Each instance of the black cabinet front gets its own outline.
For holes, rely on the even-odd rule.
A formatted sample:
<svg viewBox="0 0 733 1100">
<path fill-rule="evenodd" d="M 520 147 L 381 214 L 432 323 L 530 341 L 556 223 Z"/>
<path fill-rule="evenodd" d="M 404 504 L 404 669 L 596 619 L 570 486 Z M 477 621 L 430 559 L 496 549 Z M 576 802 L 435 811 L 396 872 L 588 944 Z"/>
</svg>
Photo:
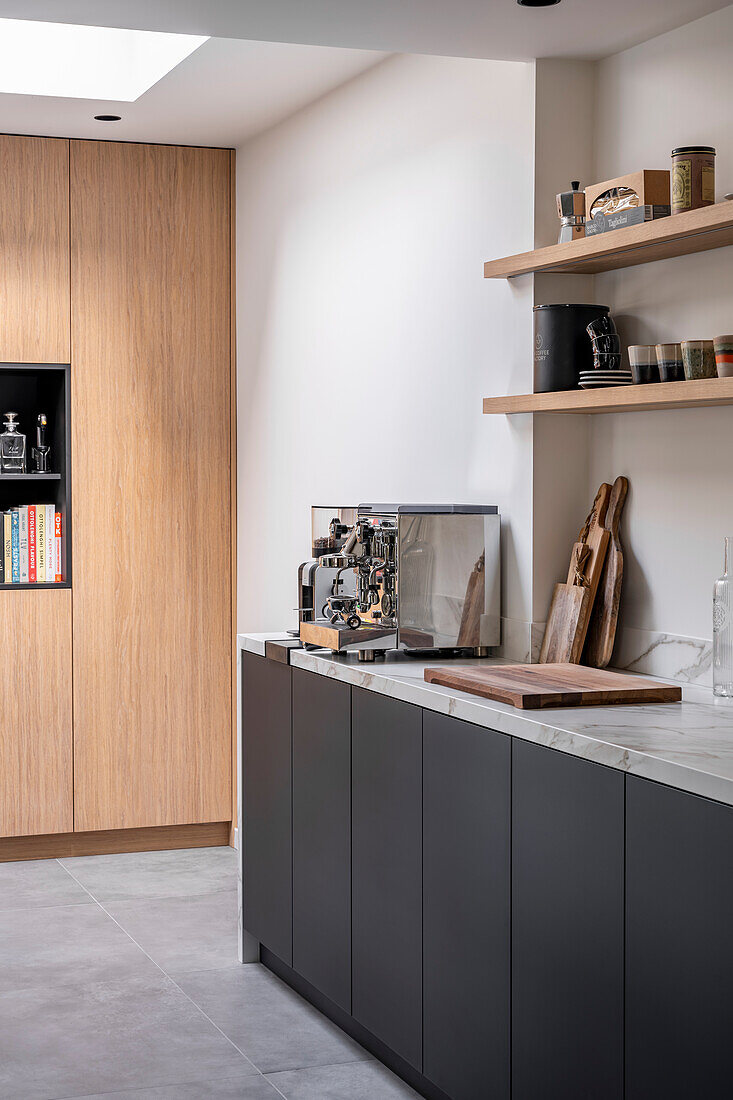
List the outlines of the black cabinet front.
<svg viewBox="0 0 733 1100">
<path fill-rule="evenodd" d="M 422 1068 L 422 711 L 417 707 L 354 687 L 352 694 L 352 980 L 353 1017 L 415 1068 Z"/>
<path fill-rule="evenodd" d="M 246 930 L 288 964 L 292 964 L 292 895 L 291 670 L 289 666 L 245 652 L 242 659 L 243 823 L 243 923 Z"/>
<path fill-rule="evenodd" d="M 243 659 L 243 926 L 320 996 L 318 1002 L 363 1042 L 383 1057 L 428 1095 L 463 1100 L 657 1100 L 728 1100 L 733 1074 L 729 1037 L 733 1008 L 733 809 L 550 749 L 523 741 L 245 652 Z"/>
<path fill-rule="evenodd" d="M 733 1047 L 730 1040 L 733 1004 L 733 809 L 630 776 L 627 781 L 626 1100 L 649 1100 L 650 1096 L 673 1100 L 727 1100 L 733 1093 Z"/>
<path fill-rule="evenodd" d="M 510 797 L 511 741 L 506 737 L 473 725 L 426 711 L 423 718 L 423 800 L 424 1074 L 454 1100 L 508 1100 L 510 1093 Z"/>
<path fill-rule="evenodd" d="M 293 968 L 343 1010 L 351 1012 L 351 689 L 345 684 L 295 668 L 293 672 Z"/>
<path fill-rule="evenodd" d="M 624 774 L 542 747 L 514 739 L 512 763 L 512 1096 L 515 1100 L 621 1100 L 623 1093 Z M 651 1091 L 645 1097 L 666 1097 L 664 1091 Z"/>
</svg>

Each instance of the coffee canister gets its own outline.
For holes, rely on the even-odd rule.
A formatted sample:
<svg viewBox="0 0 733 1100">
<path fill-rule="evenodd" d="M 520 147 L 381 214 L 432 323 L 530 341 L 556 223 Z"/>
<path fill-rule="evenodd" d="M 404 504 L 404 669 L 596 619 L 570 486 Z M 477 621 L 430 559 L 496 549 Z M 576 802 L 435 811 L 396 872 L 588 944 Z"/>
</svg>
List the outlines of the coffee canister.
<svg viewBox="0 0 733 1100">
<path fill-rule="evenodd" d="M 671 211 L 673 215 L 689 210 L 697 209 L 715 203 L 715 148 L 702 146 L 691 146 L 675 148 L 672 153 L 671 197 Z"/>
<path fill-rule="evenodd" d="M 593 347 L 585 327 L 592 321 L 610 313 L 607 305 L 582 304 L 549 304 L 534 306 L 534 393 L 551 392 L 578 388 L 580 371 L 593 369 Z"/>
</svg>

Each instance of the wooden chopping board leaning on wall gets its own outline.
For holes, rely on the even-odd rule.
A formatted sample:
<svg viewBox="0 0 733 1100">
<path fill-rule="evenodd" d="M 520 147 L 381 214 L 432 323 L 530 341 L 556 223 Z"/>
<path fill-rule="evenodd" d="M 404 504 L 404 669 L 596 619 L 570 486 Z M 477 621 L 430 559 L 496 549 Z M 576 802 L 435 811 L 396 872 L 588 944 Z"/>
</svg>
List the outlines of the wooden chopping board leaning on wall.
<svg viewBox="0 0 733 1100">
<path fill-rule="evenodd" d="M 590 513 L 572 549 L 567 579 L 555 585 L 539 659 L 540 663 L 566 663 L 579 664 L 586 648 L 586 662 L 602 668 L 610 661 L 618 618 L 623 562 L 618 532 L 621 513 L 628 489 L 626 478 L 617 478 L 613 487 L 605 482 L 599 489 Z"/>
</svg>

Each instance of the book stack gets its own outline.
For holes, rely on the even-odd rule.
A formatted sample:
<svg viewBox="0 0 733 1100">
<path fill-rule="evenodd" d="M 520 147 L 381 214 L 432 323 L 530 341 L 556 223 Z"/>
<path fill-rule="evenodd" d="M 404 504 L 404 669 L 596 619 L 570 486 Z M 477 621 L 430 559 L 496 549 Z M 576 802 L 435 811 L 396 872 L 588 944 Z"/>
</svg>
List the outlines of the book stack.
<svg viewBox="0 0 733 1100">
<path fill-rule="evenodd" d="M 37 504 L 20 507 L 0 513 L 2 542 L 0 556 L 0 584 L 37 584 L 62 583 L 64 578 L 62 514 L 56 511 L 54 505 Z"/>
</svg>

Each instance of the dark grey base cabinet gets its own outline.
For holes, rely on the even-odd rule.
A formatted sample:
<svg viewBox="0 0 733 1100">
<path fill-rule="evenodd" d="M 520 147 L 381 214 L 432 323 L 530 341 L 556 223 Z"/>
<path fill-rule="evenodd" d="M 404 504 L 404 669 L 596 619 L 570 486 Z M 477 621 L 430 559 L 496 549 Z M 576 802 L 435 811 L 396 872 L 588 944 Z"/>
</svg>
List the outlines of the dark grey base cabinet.
<svg viewBox="0 0 733 1100">
<path fill-rule="evenodd" d="M 292 820 L 291 669 L 286 665 L 244 652 L 242 664 L 242 725 L 243 881 L 247 883 L 243 895 L 243 920 L 245 929 L 287 963 L 292 965 Z"/>
<path fill-rule="evenodd" d="M 728 1100 L 733 1094 L 733 852 L 733 809 L 631 776 L 627 780 L 626 1017 L 626 1100 L 649 1100 L 650 1096 L 671 1100 Z"/>
<path fill-rule="evenodd" d="M 418 1071 L 422 1068 L 422 717 L 421 709 L 355 687 L 352 691 L 352 878 L 353 930 L 352 955 L 353 992 L 352 1011 L 353 1017 Z"/>
<path fill-rule="evenodd" d="M 512 1100 L 620 1100 L 623 1091 L 624 774 L 517 739 L 513 742 L 512 823 Z"/>
<path fill-rule="evenodd" d="M 349 686 L 294 668 L 292 672 L 292 695 L 293 935 L 293 969 L 345 1011 L 351 1011 L 351 694 Z"/>
<path fill-rule="evenodd" d="M 423 1073 L 455 1100 L 472 1100 L 479 1097 L 510 1100 L 510 891 L 511 739 L 462 721 L 424 711 L 423 726 Z"/>
<path fill-rule="evenodd" d="M 243 654 L 243 927 L 263 944 L 263 961 L 431 1100 L 725 1100 L 733 1094 L 733 1057 L 729 1034 L 733 1005 L 733 808 L 429 711 L 264 658 Z"/>
</svg>

